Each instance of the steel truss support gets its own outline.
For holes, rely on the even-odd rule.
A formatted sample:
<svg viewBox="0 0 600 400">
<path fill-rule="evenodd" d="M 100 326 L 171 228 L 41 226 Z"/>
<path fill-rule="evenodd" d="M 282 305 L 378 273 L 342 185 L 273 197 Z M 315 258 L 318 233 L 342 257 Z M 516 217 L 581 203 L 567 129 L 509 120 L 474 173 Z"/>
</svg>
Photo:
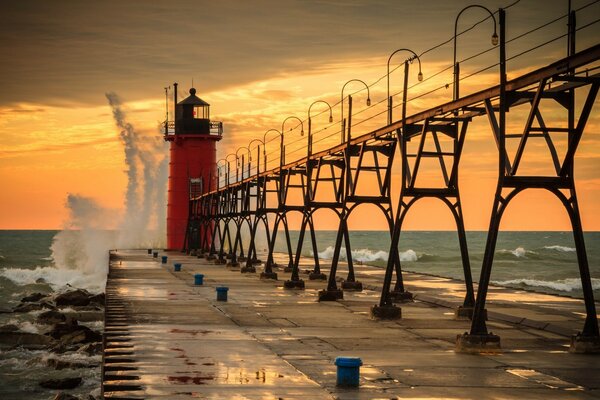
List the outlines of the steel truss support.
<svg viewBox="0 0 600 400">
<path fill-rule="evenodd" d="M 312 215 L 315 210 L 305 210 L 303 213 L 303 217 L 299 234 L 297 247 L 294 260 L 294 263 L 290 280 L 292 282 L 296 282 L 300 281 L 299 270 L 301 254 L 303 246 L 307 225 L 310 231 L 311 242 L 314 264 L 314 268 L 309 272 L 309 280 L 326 280 L 326 275 L 321 272 L 316 237 Z M 297 284 L 291 284 L 290 282 L 289 286 L 294 286 Z"/>
<path fill-rule="evenodd" d="M 319 301 L 335 300 L 343 298 L 343 290 L 362 291 L 362 283 L 356 280 L 348 224 L 348 219 L 351 214 L 358 206 L 366 204 L 374 205 L 382 210 L 390 227 L 392 219 L 391 190 L 391 172 L 397 141 L 391 134 L 359 144 L 349 145 L 345 150 L 344 157 L 343 172 L 340 177 L 339 184 L 343 191 L 338 201 L 340 225 L 338 229 L 327 287 L 325 290 L 319 292 Z M 336 280 L 342 246 L 345 247 L 348 272 L 346 279 L 342 283 L 340 290 L 337 286 Z M 360 182 L 364 181 L 363 176 L 368 173 L 375 175 L 378 191 L 375 195 L 365 189 L 361 190 Z"/>
<path fill-rule="evenodd" d="M 394 301 L 412 301 L 412 294 L 405 290 L 402 277 L 401 262 L 398 247 L 404 219 L 412 205 L 422 198 L 437 198 L 449 207 L 456 224 L 464 276 L 466 294 L 462 306 L 456 312 L 457 317 L 470 317 L 473 311 L 474 301 L 474 292 L 462 208 L 458 183 L 458 170 L 468 126 L 471 119 L 470 115 L 451 115 L 426 119 L 422 125 L 405 126 L 403 131 L 399 136 L 402 164 L 402 185 L 396 215 L 391 232 L 391 242 L 387 266 L 379 304 L 372 308 L 372 315 L 379 318 L 400 318 L 401 310 L 393 305 Z M 421 161 L 426 158 L 433 158 L 439 162 L 439 170 L 445 185 L 436 187 L 417 187 Z M 408 142 L 415 137 L 420 139 L 415 153 L 408 154 Z M 452 150 L 443 149 L 440 135 L 444 135 L 451 140 Z M 394 290 L 390 290 L 394 271 L 396 275 Z M 428 138 L 432 145 L 433 151 L 426 150 Z M 453 160 L 448 166 L 448 158 Z M 414 159 L 412 166 L 410 159 Z"/>
<path fill-rule="evenodd" d="M 593 292 L 573 174 L 574 157 L 600 86 L 599 77 L 575 77 L 570 74 L 552 76 L 554 82 L 565 82 L 549 89 L 546 78 L 541 79 L 536 87 L 531 90 L 508 92 L 504 101 L 500 100 L 500 123 L 496 119 L 496 113 L 489 99 L 485 101 L 486 108 L 491 127 L 499 147 L 499 161 L 500 173 L 495 194 L 471 329 L 469 333 L 458 336 L 456 350 L 463 352 L 477 352 L 500 348 L 500 337 L 488 332 L 484 310 L 490 281 L 497 239 L 502 216 L 510 201 L 518 194 L 527 189 L 545 189 L 552 193 L 561 201 L 567 212 L 572 226 L 585 304 L 586 316 L 583 330 L 571 340 L 571 352 L 600 352 L 600 338 Z M 528 176 L 518 175 L 519 166 L 526 155 L 524 151 L 529 139 L 542 138 L 548 147 L 551 161 L 556 171 L 554 176 Z M 503 111 L 521 104 L 530 104 L 530 110 L 521 134 L 506 134 L 504 130 Z M 546 125 L 540 108 L 542 99 L 552 99 L 567 112 L 566 128 Z M 588 86 L 589 90 L 578 119 L 575 119 L 575 92 L 577 87 Z M 563 159 L 559 160 L 551 133 L 556 135 L 567 134 L 567 149 Z M 513 157 L 509 156 L 505 144 L 506 139 L 519 139 L 519 145 Z M 554 120 L 560 114 L 554 111 L 552 115 Z"/>
</svg>

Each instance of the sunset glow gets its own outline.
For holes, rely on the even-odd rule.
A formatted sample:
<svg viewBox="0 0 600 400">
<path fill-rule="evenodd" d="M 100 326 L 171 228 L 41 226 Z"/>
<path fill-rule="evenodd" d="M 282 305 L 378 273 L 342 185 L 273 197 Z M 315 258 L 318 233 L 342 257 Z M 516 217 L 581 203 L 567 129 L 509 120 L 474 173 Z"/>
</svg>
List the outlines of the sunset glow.
<svg viewBox="0 0 600 400">
<path fill-rule="evenodd" d="M 68 192 L 89 197 L 118 214 L 123 205 L 126 181 L 123 149 L 104 93 L 114 91 L 124 100 L 128 119 L 150 143 L 160 139 L 158 126 L 165 118 L 164 88 L 177 80 L 184 96 L 191 85 L 192 77 L 199 96 L 211 104 L 211 118 L 224 123 L 223 139 L 218 145 L 218 158 L 222 158 L 264 134 L 270 128 L 280 129 L 283 119 L 292 115 L 306 121 L 308 108 L 315 100 L 325 100 L 333 106 L 333 123 L 329 123 L 323 106 L 313 108 L 314 152 L 339 144 L 341 86 L 351 79 L 360 79 L 370 84 L 371 107 L 366 107 L 366 93 L 359 84 L 348 88 L 346 94 L 353 94 L 353 138 L 386 124 L 386 60 L 392 51 L 405 45 L 419 52 L 451 38 L 455 12 L 467 2 L 453 2 L 432 11 L 423 6 L 406 7 L 415 13 L 403 16 L 404 27 L 395 23 L 397 7 L 384 2 L 312 3 L 274 10 L 271 18 L 261 17 L 254 21 L 243 19 L 247 6 L 233 3 L 221 6 L 201 1 L 203 12 L 213 18 L 205 28 L 191 25 L 200 15 L 187 13 L 195 4 L 186 2 L 180 9 L 166 12 L 176 14 L 175 26 L 164 25 L 169 38 L 140 37 L 152 29 L 145 18 L 161 15 L 166 9 L 149 7 L 130 17 L 122 16 L 134 2 L 111 11 L 95 4 L 98 20 L 84 25 L 62 11 L 72 5 L 58 4 L 53 23 L 44 19 L 43 10 L 27 10 L 14 6 L 0 21 L 13 17 L 25 25 L 10 33 L 5 27 L 0 40 L 4 55 L 14 48 L 20 58 L 3 65 L 0 123 L 4 139 L 0 145 L 0 179 L 5 189 L 0 197 L 0 229 L 60 229 L 68 218 L 64 205 Z M 486 118 L 473 120 L 466 142 L 460 170 L 460 182 L 467 230 L 486 230 L 497 176 L 497 150 Z M 575 172 L 584 230 L 600 230 L 600 103 L 596 101 L 576 158 Z M 416 63 L 410 64 L 408 115 L 452 100 L 452 69 L 452 41 L 422 57 L 423 82 L 418 84 Z M 570 230 L 569 219 L 552 195 L 536 190 L 524 193 L 509 207 L 502 230 Z M 509 39 L 565 13 L 566 5 L 557 0 L 538 10 L 530 1 L 517 4 L 522 14 L 508 12 Z M 409 215 L 404 229 L 435 230 L 454 230 L 454 223 L 448 211 L 432 200 L 418 205 Z M 509 63 L 509 79 L 564 56 L 565 38 Z M 460 60 L 490 47 L 487 21 L 459 38 Z M 291 161 L 306 156 L 306 135 L 302 136 L 292 121 L 285 129 L 286 161 Z M 564 20 L 509 46 L 510 55 L 565 32 Z M 497 66 L 461 82 L 461 94 L 472 93 L 497 84 Z M 386 229 L 385 219 L 366 206 L 350 219 L 352 229 Z M 462 66 L 461 77 L 498 62 L 496 49 Z M 12 38 L 37 21 L 48 30 L 33 31 L 28 38 L 53 47 L 36 53 L 37 47 Z M 526 167 L 535 172 L 544 171 L 547 150 L 536 141 Z M 594 25 L 578 33 L 578 50 L 599 42 L 600 28 Z M 399 54 L 391 66 L 399 68 L 390 75 L 391 93 L 398 94 L 402 86 L 402 63 L 408 55 Z M 276 135 L 267 147 L 270 168 L 276 165 L 279 155 Z M 337 229 L 337 217 L 323 213 L 318 229 Z M 583 27 L 600 8 L 597 4 L 577 22 Z M 466 29 L 483 17 L 475 13 L 460 23 Z M 508 130 L 527 116 L 511 113 Z M 98 25 L 114 16 L 117 11 L 120 17 L 105 30 Z M 400 171 L 396 169 L 393 190 L 397 197 Z M 492 10 L 508 4 L 484 1 Z M 92 47 L 78 40 L 88 33 Z M 86 69 L 90 62 L 86 58 L 98 61 L 97 67 Z M 394 120 L 400 118 L 400 107 L 394 108 Z M 396 95 L 393 105 L 400 106 L 401 96 Z M 535 18 L 528 17 L 530 9 L 537 9 Z M 584 6 L 585 1 L 574 1 L 574 7 Z M 123 40 L 114 41 L 116 33 L 123 34 Z M 127 65 L 128 53 L 135 58 Z M 217 23 L 226 30 L 214 30 Z M 103 60 L 114 56 L 114 63 Z M 328 14 L 336 10 L 343 16 Z M 176 37 L 187 45 L 172 41 Z M 32 66 L 36 62 L 48 68 Z M 272 31 L 264 26 L 273 23 Z"/>
</svg>

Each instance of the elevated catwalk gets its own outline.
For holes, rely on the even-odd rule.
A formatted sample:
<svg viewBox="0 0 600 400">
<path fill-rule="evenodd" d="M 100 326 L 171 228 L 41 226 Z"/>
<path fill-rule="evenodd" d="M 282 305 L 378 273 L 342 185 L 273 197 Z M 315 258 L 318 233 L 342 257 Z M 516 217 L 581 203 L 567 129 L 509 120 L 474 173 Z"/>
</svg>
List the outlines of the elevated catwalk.
<svg viewBox="0 0 600 400">
<path fill-rule="evenodd" d="M 306 291 L 283 290 L 281 282 L 257 279 L 237 270 L 179 253 L 161 253 L 157 259 L 143 251 L 118 251 L 112 253 L 107 286 L 107 307 L 103 379 L 105 398 L 136 399 L 140 398 L 281 399 L 467 398 L 490 399 L 587 399 L 600 397 L 600 357 L 567 353 L 569 338 L 584 321 L 582 300 L 490 286 L 488 304 L 488 329 L 503 337 L 503 352 L 473 355 L 454 352 L 456 335 L 469 330 L 470 320 L 455 320 L 453 309 L 463 301 L 465 288 L 462 282 L 437 277 L 405 273 L 405 283 L 416 301 L 403 304 L 403 319 L 395 321 L 371 320 L 368 310 L 380 294 L 384 270 L 357 264 L 356 273 L 364 285 L 364 292 L 348 292 L 342 301 L 316 302 L 322 282 L 306 280 Z M 334 359 L 339 356 L 357 356 L 362 358 L 360 389 L 336 389 Z M 229 286 L 228 302 L 217 302 L 215 290 L 217 286 Z M 194 286 L 195 273 L 205 274 L 203 286 Z M 173 262 L 182 262 L 182 272 L 173 272 Z M 300 259 L 302 269 L 308 268 L 313 260 Z M 275 261 L 282 265 L 286 256 L 277 255 Z M 159 262 L 162 255 L 169 256 L 166 265 Z M 329 274 L 329 265 L 323 265 L 323 271 Z"/>
</svg>

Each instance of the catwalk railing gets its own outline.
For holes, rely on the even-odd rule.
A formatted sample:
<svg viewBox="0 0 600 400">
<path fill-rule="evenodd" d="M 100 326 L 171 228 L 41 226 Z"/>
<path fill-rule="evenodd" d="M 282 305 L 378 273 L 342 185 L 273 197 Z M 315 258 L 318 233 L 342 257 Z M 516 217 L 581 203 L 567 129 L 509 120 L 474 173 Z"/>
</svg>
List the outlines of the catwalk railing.
<svg viewBox="0 0 600 400">
<path fill-rule="evenodd" d="M 600 351 L 600 339 L 593 292 L 573 174 L 574 158 L 600 87 L 600 74 L 594 74 L 594 65 L 600 58 L 600 44 L 575 54 L 571 43 L 568 57 L 508 81 L 506 75 L 504 12 L 500 9 L 499 84 L 411 115 L 403 107 L 402 118 L 358 137 L 352 138 L 352 94 L 347 97 L 347 118 L 342 120 L 343 143 L 313 154 L 309 119 L 307 156 L 286 164 L 283 140 L 284 123 L 278 132 L 281 136 L 279 166 L 267 170 L 265 150 L 256 149 L 256 173 L 252 173 L 250 148 L 240 157 L 236 154 L 237 167 L 233 178 L 228 161 L 224 172 L 218 167 L 219 174 L 225 175 L 224 185 L 219 183 L 219 175 L 204 186 L 213 190 L 191 199 L 186 251 L 231 266 L 244 262 L 241 272 L 255 272 L 258 263 L 255 239 L 260 226 L 265 228 L 269 248 L 261 278 L 277 279 L 273 254 L 279 230 L 285 235 L 287 264 L 282 270 L 290 275 L 283 285 L 289 289 L 304 289 L 304 283 L 299 274 L 300 255 L 306 233 L 310 236 L 315 265 L 308 277 L 312 280 L 327 280 L 326 286 L 319 294 L 319 302 L 341 299 L 345 290 L 362 290 L 362 284 L 356 279 L 351 252 L 348 218 L 359 205 L 370 204 L 381 210 L 387 222 L 391 243 L 380 300 L 372 309 L 373 316 L 379 318 L 401 318 L 401 310 L 395 303 L 412 300 L 412 295 L 404 287 L 398 245 L 405 217 L 412 206 L 420 199 L 437 198 L 447 205 L 456 223 L 465 285 L 464 304 L 455 312 L 458 318 L 472 318 L 471 331 L 457 338 L 457 351 L 484 351 L 500 346 L 500 338 L 487 331 L 485 308 L 499 226 L 504 211 L 511 200 L 523 190 L 531 188 L 546 189 L 560 200 L 569 215 L 573 231 L 585 305 L 586 319 L 581 333 L 572 340 L 571 349 L 577 352 Z M 473 286 L 458 175 L 463 147 L 472 119 L 486 116 L 498 149 L 498 177 L 479 284 L 476 298 Z M 322 209 L 332 210 L 340 220 L 328 277 L 321 271 L 315 235 L 314 213 Z M 554 172 L 549 175 L 524 175 L 519 168 L 530 154 L 524 150 L 536 139 L 546 146 Z M 423 162 L 432 158 L 443 182 L 435 186 L 423 180 Z M 527 116 L 518 131 L 507 133 L 507 114 L 513 110 L 519 110 Z M 291 211 L 302 215 L 298 241 L 294 247 L 289 232 L 288 215 Z M 397 204 L 392 204 L 391 176 L 395 169 L 400 171 L 401 181 Z M 338 288 L 341 251 L 346 250 L 347 275 Z M 557 142 L 567 140 L 564 154 L 559 156 Z M 507 151 L 507 140 L 516 143 L 516 151 Z M 405 62 L 405 93 L 409 65 Z M 576 96 L 583 99 L 581 106 L 576 107 Z M 570 32 L 574 40 L 574 20 Z"/>
</svg>

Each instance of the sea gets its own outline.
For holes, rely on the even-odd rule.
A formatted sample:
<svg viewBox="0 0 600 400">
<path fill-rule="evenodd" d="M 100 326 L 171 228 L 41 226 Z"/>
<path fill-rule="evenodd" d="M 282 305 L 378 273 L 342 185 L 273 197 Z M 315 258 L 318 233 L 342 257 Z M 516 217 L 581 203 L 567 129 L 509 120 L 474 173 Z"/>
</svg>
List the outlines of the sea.
<svg viewBox="0 0 600 400">
<path fill-rule="evenodd" d="M 50 293 L 82 287 L 94 294 L 104 291 L 109 247 L 104 248 L 103 243 L 110 243 L 114 232 L 96 233 L 86 241 L 79 233 L 66 231 L 16 230 L 0 230 L 0 320 L 0 325 L 15 324 L 24 332 L 39 333 L 41 328 L 34 321 L 39 312 L 17 313 L 6 312 L 18 305 L 22 297 L 35 292 Z M 492 279 L 493 284 L 533 291 L 582 298 L 582 293 L 574 241 L 571 232 L 519 232 L 500 232 L 495 252 Z M 57 357 L 89 364 L 90 368 L 80 369 L 77 373 L 84 378 L 83 385 L 74 394 L 83 395 L 98 389 L 100 381 L 100 370 L 91 366 L 100 364 L 98 357 L 75 354 L 58 355 L 42 350 L 14 349 L 0 351 L 0 398 L 19 398 L 18 393 L 26 393 L 29 399 L 53 399 L 53 392 L 39 388 L 37 383 L 44 378 L 62 376 L 70 371 L 54 371 L 48 368 L 48 359 Z M 403 270 L 459 279 L 463 276 L 457 233 L 444 231 L 408 231 L 401 234 L 399 248 Z M 390 238 L 388 231 L 352 231 L 350 235 L 353 260 L 379 269 L 385 267 L 389 253 Z M 584 234 L 595 298 L 600 299 L 600 232 L 588 232 Z M 478 280 L 481 267 L 487 232 L 469 231 L 467 237 L 474 280 Z M 336 235 L 335 231 L 316 231 L 318 253 L 324 264 L 332 258 Z M 301 255 L 312 257 L 312 249 L 307 235 Z M 279 233 L 275 251 L 285 252 L 284 235 Z M 90 328 L 102 330 L 102 321 L 90 322 Z M 290 231 L 292 243 L 296 243 L 298 231 Z M 259 256 L 265 249 L 264 241 L 259 246 Z M 345 249 L 341 258 L 345 260 Z"/>
</svg>

